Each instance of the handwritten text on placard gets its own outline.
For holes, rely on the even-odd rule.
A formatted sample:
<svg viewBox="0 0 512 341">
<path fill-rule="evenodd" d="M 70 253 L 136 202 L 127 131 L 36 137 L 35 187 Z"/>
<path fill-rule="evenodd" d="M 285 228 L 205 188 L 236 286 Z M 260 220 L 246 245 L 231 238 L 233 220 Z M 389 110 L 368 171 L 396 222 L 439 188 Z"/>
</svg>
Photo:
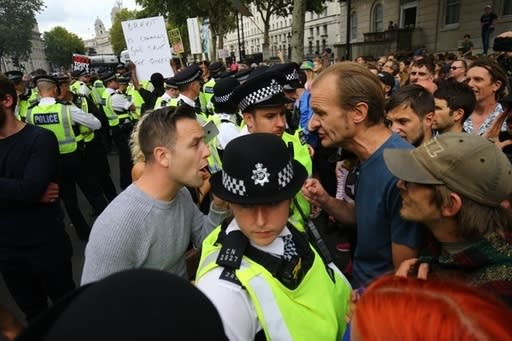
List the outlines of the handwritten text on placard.
<svg viewBox="0 0 512 341">
<path fill-rule="evenodd" d="M 160 73 L 165 77 L 171 77 L 175 74 L 170 66 L 171 52 L 163 16 L 126 21 L 122 22 L 122 26 L 124 35 L 131 61 L 136 64 L 137 75 L 140 80 L 149 80 L 151 75 L 156 72 Z"/>
</svg>

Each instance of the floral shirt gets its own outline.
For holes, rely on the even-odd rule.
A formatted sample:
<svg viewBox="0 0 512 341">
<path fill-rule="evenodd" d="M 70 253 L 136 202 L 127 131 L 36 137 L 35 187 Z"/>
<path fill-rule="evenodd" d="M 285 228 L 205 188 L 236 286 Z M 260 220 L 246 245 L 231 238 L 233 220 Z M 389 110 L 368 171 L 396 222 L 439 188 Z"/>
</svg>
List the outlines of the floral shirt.
<svg viewBox="0 0 512 341">
<path fill-rule="evenodd" d="M 498 102 L 494 110 L 485 120 L 480 127 L 478 131 L 478 135 L 482 135 L 491 127 L 493 123 L 496 119 L 503 111 L 502 105 Z M 463 127 L 464 131 L 468 133 L 475 133 L 473 130 L 473 125 L 471 116 L 469 116 L 467 120 L 464 122 Z M 501 131 L 506 131 L 507 127 L 506 122 L 504 122 L 500 130 Z"/>
</svg>

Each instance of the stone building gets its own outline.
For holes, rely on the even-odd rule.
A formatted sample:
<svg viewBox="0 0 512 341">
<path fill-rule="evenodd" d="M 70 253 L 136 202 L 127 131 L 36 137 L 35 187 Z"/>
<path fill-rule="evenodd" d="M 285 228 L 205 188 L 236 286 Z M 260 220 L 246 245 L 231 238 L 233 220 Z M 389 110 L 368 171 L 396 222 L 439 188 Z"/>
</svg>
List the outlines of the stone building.
<svg viewBox="0 0 512 341">
<path fill-rule="evenodd" d="M 331 48 L 334 52 L 335 57 L 347 57 L 347 46 L 352 60 L 358 55 L 371 56 L 385 55 L 394 52 L 408 53 L 423 45 L 430 52 L 457 52 L 465 34 L 470 34 L 475 47 L 474 53 L 481 53 L 480 17 L 486 5 L 491 5 L 499 18 L 496 24 L 495 34 L 512 30 L 512 0 L 339 0 L 337 1 L 326 1 L 324 12 L 319 15 L 312 13 L 306 13 L 304 48 L 306 56 L 320 52 L 325 48 Z M 261 52 L 263 41 L 263 22 L 253 5 L 249 8 L 253 16 L 243 18 L 243 35 L 246 54 Z M 270 26 L 270 54 L 275 57 L 279 49 L 288 57 L 290 40 L 292 17 L 273 17 Z M 225 45 L 229 51 L 238 54 L 238 41 L 237 30 L 226 34 Z M 349 36 L 347 43 L 347 31 Z"/>
</svg>

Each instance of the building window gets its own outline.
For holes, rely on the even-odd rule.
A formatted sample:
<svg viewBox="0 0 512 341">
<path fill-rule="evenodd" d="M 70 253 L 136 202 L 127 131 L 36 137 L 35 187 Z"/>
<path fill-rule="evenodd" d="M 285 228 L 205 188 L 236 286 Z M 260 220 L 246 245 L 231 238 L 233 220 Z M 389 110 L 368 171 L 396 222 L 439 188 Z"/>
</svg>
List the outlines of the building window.
<svg viewBox="0 0 512 341">
<path fill-rule="evenodd" d="M 374 6 L 373 15 L 373 31 L 376 32 L 382 32 L 383 30 L 383 8 L 382 4 L 379 3 Z"/>
<path fill-rule="evenodd" d="M 444 4 L 445 4 L 445 12 L 444 24 L 446 25 L 455 24 L 459 22 L 460 4 L 460 0 L 446 0 Z"/>
<path fill-rule="evenodd" d="M 353 40 L 357 38 L 357 25 L 358 27 L 357 18 L 357 14 L 354 10 L 351 15 L 351 30 L 350 34 L 351 40 Z"/>
<path fill-rule="evenodd" d="M 323 25 L 323 27 L 322 32 L 323 30 L 322 34 L 326 36 L 328 31 L 327 30 L 327 25 Z"/>
<path fill-rule="evenodd" d="M 512 15 L 512 1 L 506 0 L 504 0 L 503 7 L 502 15 L 506 16 L 507 15 Z"/>
<path fill-rule="evenodd" d="M 309 31 L 310 35 L 308 36 L 313 37 L 314 35 L 314 31 L 313 27 L 310 27 Z"/>
<path fill-rule="evenodd" d="M 318 25 L 316 28 L 316 35 L 319 36 L 320 34 L 320 28 Z"/>
</svg>

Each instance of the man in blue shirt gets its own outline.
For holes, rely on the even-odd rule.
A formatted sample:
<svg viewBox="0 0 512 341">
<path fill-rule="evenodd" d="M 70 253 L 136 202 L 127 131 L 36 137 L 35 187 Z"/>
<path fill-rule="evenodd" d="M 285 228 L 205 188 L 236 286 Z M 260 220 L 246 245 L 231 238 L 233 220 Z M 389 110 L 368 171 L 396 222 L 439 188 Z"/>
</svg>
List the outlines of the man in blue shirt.
<svg viewBox="0 0 512 341">
<path fill-rule="evenodd" d="M 303 194 L 312 204 L 320 207 L 342 224 L 357 224 L 357 245 L 355 252 L 353 266 L 353 285 L 363 285 L 381 274 L 392 271 L 406 259 L 416 255 L 420 242 L 420 228 L 416 224 L 403 221 L 399 213 L 401 204 L 398 190 L 396 186 L 397 178 L 390 173 L 383 160 L 383 148 L 413 148 L 410 144 L 393 134 L 384 124 L 384 94 L 379 80 L 365 67 L 352 62 L 343 62 L 329 67 L 314 81 L 311 93 L 311 105 L 314 113 L 310 125 L 318 133 L 321 144 L 326 147 L 340 147 L 354 153 L 360 161 L 355 191 L 355 203 L 349 203 L 329 196 L 317 179 L 308 179 L 303 188 Z"/>
</svg>

